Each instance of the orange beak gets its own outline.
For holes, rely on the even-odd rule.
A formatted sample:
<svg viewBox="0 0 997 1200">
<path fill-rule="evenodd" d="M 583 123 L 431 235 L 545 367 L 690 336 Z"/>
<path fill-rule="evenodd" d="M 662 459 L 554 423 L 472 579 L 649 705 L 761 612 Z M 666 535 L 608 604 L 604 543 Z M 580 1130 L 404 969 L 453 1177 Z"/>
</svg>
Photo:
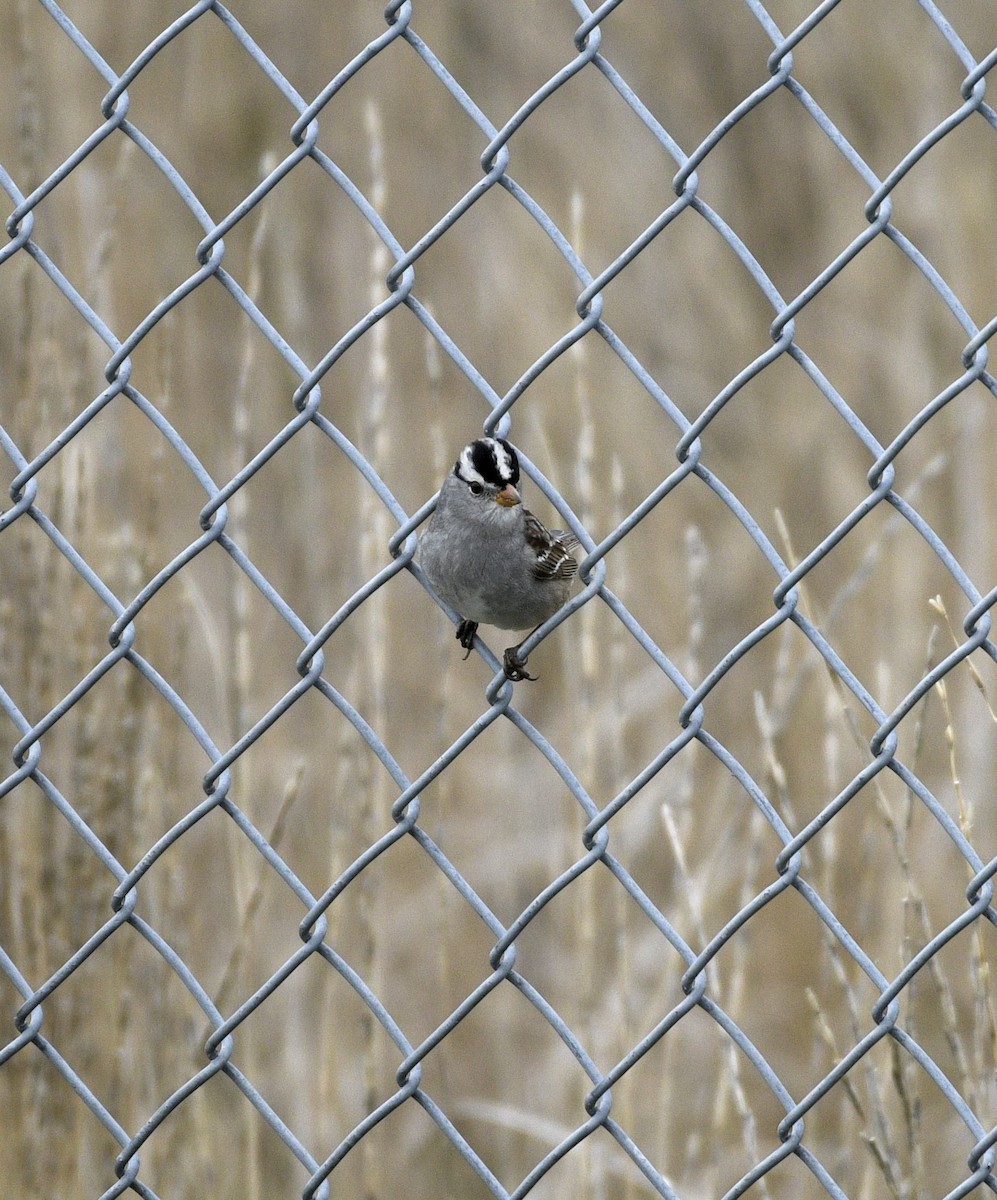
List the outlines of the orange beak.
<svg viewBox="0 0 997 1200">
<path fill-rule="evenodd" d="M 516 488 L 510 484 L 506 484 L 496 497 L 496 501 L 500 506 L 511 508 L 521 503 L 521 498 Z"/>
</svg>

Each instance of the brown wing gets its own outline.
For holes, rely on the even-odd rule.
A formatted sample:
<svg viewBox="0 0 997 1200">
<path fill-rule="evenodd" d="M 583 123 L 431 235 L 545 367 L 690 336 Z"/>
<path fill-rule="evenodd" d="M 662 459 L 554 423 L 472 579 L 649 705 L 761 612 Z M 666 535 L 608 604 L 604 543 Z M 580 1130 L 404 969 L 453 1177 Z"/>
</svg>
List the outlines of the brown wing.
<svg viewBox="0 0 997 1200">
<path fill-rule="evenodd" d="M 548 531 L 538 519 L 528 510 L 524 510 L 526 539 L 531 548 L 535 551 L 536 560 L 532 567 L 533 574 L 539 579 L 571 579 L 575 574 L 579 565 L 571 552 L 579 543 L 574 534 L 569 531 Z"/>
</svg>

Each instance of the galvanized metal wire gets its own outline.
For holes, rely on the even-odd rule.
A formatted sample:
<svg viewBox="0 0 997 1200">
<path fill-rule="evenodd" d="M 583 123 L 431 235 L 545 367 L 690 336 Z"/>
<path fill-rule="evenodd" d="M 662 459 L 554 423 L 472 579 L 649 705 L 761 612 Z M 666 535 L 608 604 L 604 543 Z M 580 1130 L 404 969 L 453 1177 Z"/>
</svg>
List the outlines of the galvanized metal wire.
<svg viewBox="0 0 997 1200">
<path fill-rule="evenodd" d="M 741 1196 L 794 1158 L 813 1194 L 848 1195 L 806 1134 L 810 1113 L 887 1039 L 931 1081 L 960 1127 L 964 1174 L 948 1197 L 997 1190 L 995 1114 L 978 1111 L 902 1018 L 906 990 L 966 928 L 997 924 L 993 880 L 997 870 L 900 750 L 900 728 L 926 695 L 967 661 L 997 660 L 991 615 L 997 596 L 994 579 L 973 579 L 897 480 L 897 460 L 934 418 L 975 385 L 997 394 L 987 358 L 997 316 L 977 323 L 916 238 L 894 219 L 894 191 L 963 125 L 997 134 L 997 113 L 985 97 L 997 50 L 977 61 L 939 5 L 923 0 L 920 7 L 964 75 L 949 113 L 881 174 L 870 166 L 795 72 L 794 55 L 833 15 L 839 0 L 827 0 L 789 29 L 756 0 L 744 6 L 772 44 L 754 90 L 739 99 L 697 146 L 681 146 L 604 49 L 603 28 L 623 0 L 610 0 L 593 10 L 576 0 L 574 42 L 559 47 L 561 64 L 499 124 L 455 77 L 441 53 L 420 35 L 418 2 L 392 0 L 381 31 L 313 95 L 302 95 L 231 7 L 200 0 L 167 26 L 123 68 L 110 65 L 56 0 L 36 0 L 48 18 L 44 38 L 84 59 L 106 89 L 87 136 L 31 187 L 15 163 L 0 163 L 0 185 L 8 198 L 0 286 L 26 258 L 106 349 L 105 387 L 39 450 L 29 451 L 0 423 L 9 494 L 0 535 L 13 540 L 31 522 L 91 592 L 105 614 L 109 649 L 44 713 L 29 712 L 20 703 L 21 680 L 0 674 L 9 769 L 0 786 L 2 820 L 13 823 L 25 787 L 42 796 L 113 879 L 107 919 L 44 979 L 0 945 L 0 967 L 20 998 L 0 1054 L 0 1067 L 42 1059 L 118 1147 L 103 1196 L 173 1194 L 143 1171 L 143 1147 L 218 1076 L 233 1085 L 300 1165 L 301 1197 L 336 1195 L 337 1170 L 373 1130 L 403 1106 L 418 1105 L 490 1195 L 508 1200 L 528 1195 L 593 1135 L 608 1135 L 655 1195 L 684 1196 L 614 1108 L 613 1089 L 693 1012 L 712 1023 L 780 1107 L 775 1147 L 726 1184 L 726 1197 Z M 523 467 L 585 547 L 578 592 L 524 645 L 528 654 L 587 605 L 602 606 L 681 700 L 678 721 L 657 754 L 609 799 L 591 795 L 570 760 L 522 710 L 491 649 L 480 650 L 493 673 L 477 716 L 446 750 L 414 777 L 327 670 L 327 652 L 348 619 L 401 572 L 423 581 L 414 552 L 432 500 L 412 512 L 336 420 L 322 387 L 334 366 L 397 309 L 406 309 L 484 401 L 484 431 L 508 436 L 516 405 L 550 367 L 584 339 L 600 339 L 673 428 L 674 462 L 650 493 L 598 540 L 524 450 Z M 771 345 L 727 382 L 695 417 L 683 411 L 605 317 L 605 293 L 670 225 L 700 221 L 746 271 L 771 311 Z M 714 757 L 749 798 L 780 844 L 767 881 L 701 942 L 694 941 L 652 900 L 613 848 L 613 820 L 692 742 Z M 608 556 L 690 477 L 703 484 L 750 538 L 774 579 L 770 612 L 697 677 L 687 677 L 616 592 Z M 798 316 L 860 256 L 887 240 L 907 260 L 965 337 L 961 364 L 937 394 L 881 442 L 796 337 Z M 812 384 L 867 454 L 867 493 L 794 564 L 703 454 L 703 437 L 735 397 L 780 359 Z M 794 104 L 842 161 L 864 199 L 864 228 L 794 295 L 785 295 L 718 208 L 701 194 L 699 173 L 736 127 L 777 95 Z M 511 922 L 501 920 L 419 817 L 426 790 L 495 722 L 504 722 L 534 747 L 579 806 L 576 855 Z M 681 999 L 614 1063 L 603 1062 L 517 963 L 517 943 L 535 919 L 589 871 L 606 871 L 685 964 Z M 838 916 L 805 868 L 806 855 L 838 815 L 881 773 L 897 778 L 955 847 L 969 878 L 959 911 L 895 973 L 875 960 Z M 761 643 L 793 625 L 871 722 L 866 763 L 803 827 L 794 827 L 771 793 L 711 730 L 711 695 Z M 304 430 L 328 439 L 377 500 L 392 528 L 380 567 L 316 629 L 300 616 L 232 533 L 230 506 L 248 484 Z M 493 191 L 507 193 L 575 279 L 577 320 L 500 394 L 419 294 L 420 261 Z M 390 261 L 380 297 L 315 361 L 291 345 L 227 262 L 224 240 L 296 171 L 317 170 L 353 205 Z M 581 73 L 598 74 L 671 165 L 674 194 L 605 268 L 593 272 L 542 203 L 515 179 L 515 140 L 563 87 Z M 911 686 L 900 702 L 886 707 L 800 599 L 809 576 L 875 511 L 896 513 L 943 569 L 963 600 L 959 643 Z M 853 1044 L 800 1095 L 719 1000 L 710 980 L 713 960 L 784 893 L 803 901 L 876 993 Z M 124 926 L 143 939 L 194 1000 L 211 1028 L 200 1068 L 170 1089 L 140 1125 L 125 1127 L 112 1100 L 95 1092 L 85 1064 L 69 1061 L 46 1026 L 46 1006 L 73 975 L 100 960 Z M 379 836 L 316 890 L 244 812 L 233 787 L 233 767 L 307 696 L 335 706 L 389 777 L 395 792 Z M 149 571 L 130 595 L 114 592 L 54 521 L 43 472 L 109 409 L 126 400 L 157 430 L 200 497 L 199 529 L 165 565 Z M 204 758 L 203 797 L 134 861 L 122 861 L 86 816 L 87 800 L 46 773 L 46 745 L 58 726 L 111 672 L 133 672 L 158 693 Z M 511 1186 L 424 1078 L 424 1063 L 491 993 L 512 988 L 576 1060 L 590 1083 L 575 1126 L 539 1155 L 526 1176 Z M 486 928 L 493 945 L 478 982 L 425 1037 L 405 1029 L 348 952 L 328 936 L 338 900 L 390 849 L 407 838 Z M 481 135 L 477 177 L 431 226 L 405 245 L 361 186 L 320 146 L 319 134 L 351 80 L 403 43 L 427 88 L 443 89 Z M 229 478 L 218 478 L 181 433 L 166 408 L 134 385 L 133 358 L 154 329 L 201 288 L 222 288 L 296 379 L 282 429 L 254 448 Z M 105 143 L 123 139 L 180 200 L 201 232 L 192 268 L 123 336 L 69 275 L 37 214 Z M 239 1065 L 243 1025 L 272 1001 L 296 971 L 316 962 L 340 976 L 397 1049 L 396 1084 L 332 1145 L 311 1144 L 268 1099 L 268 1080 Z M 173 45 L 203 36 L 207 26 L 237 43 L 250 70 L 293 111 L 284 155 L 220 220 L 133 115 L 129 90 Z M 143 889 L 165 855 L 180 852 L 200 821 L 221 811 L 300 906 L 299 947 L 229 1008 L 143 911 Z M 207 715 L 144 653 L 141 632 L 155 600 L 212 548 L 222 552 L 298 641 L 297 679 L 228 745 L 210 735 Z"/>
</svg>

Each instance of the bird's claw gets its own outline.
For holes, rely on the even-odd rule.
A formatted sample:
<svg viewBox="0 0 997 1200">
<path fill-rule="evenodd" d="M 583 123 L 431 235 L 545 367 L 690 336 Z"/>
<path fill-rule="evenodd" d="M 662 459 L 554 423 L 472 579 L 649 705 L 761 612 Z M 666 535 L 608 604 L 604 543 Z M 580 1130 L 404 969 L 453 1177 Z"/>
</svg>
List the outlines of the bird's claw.
<svg viewBox="0 0 997 1200">
<path fill-rule="evenodd" d="M 526 669 L 526 660 L 519 655 L 519 647 L 515 646 L 505 649 L 503 662 L 505 675 L 510 681 L 517 682 L 526 680 L 535 681 L 539 678 L 528 673 Z"/>
<path fill-rule="evenodd" d="M 465 649 L 464 662 L 469 657 L 478 626 L 477 622 L 462 620 L 458 626 L 455 637 Z"/>
<path fill-rule="evenodd" d="M 513 682 L 528 681 L 536 681 L 538 677 L 530 674 L 526 669 L 526 660 L 519 655 L 519 645 L 505 649 L 503 663 L 505 676 Z M 469 657 L 478 628 L 478 623 L 463 619 L 459 624 L 456 631 L 456 639 L 465 650 L 464 661 Z"/>
</svg>

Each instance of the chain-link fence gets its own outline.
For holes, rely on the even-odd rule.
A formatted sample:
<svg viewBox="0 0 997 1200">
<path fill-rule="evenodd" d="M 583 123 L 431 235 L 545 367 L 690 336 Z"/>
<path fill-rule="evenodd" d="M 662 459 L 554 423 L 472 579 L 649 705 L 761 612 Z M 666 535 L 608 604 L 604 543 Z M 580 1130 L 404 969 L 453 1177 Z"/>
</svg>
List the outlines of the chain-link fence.
<svg viewBox="0 0 997 1200">
<path fill-rule="evenodd" d="M 0 266 L 0 444 L 10 500 L 0 518 L 0 726 L 10 763 L 0 786 L 0 994 L 9 1023 L 0 1054 L 4 1196 L 285 1197 L 940 1197 L 997 1192 L 997 1029 L 990 977 L 996 923 L 993 668 L 995 428 L 987 343 L 996 330 L 997 117 L 985 90 L 997 57 L 997 10 L 956 0 L 665 2 L 344 5 L 9 1 L 1 44 L 0 182 L 9 202 Z M 448 615 L 421 584 L 417 532 L 457 451 L 484 427 L 518 444 L 531 507 L 583 541 L 580 582 L 565 610 L 528 646 L 538 683 L 511 684 L 500 672 L 501 632 L 464 663 Z"/>
</svg>

